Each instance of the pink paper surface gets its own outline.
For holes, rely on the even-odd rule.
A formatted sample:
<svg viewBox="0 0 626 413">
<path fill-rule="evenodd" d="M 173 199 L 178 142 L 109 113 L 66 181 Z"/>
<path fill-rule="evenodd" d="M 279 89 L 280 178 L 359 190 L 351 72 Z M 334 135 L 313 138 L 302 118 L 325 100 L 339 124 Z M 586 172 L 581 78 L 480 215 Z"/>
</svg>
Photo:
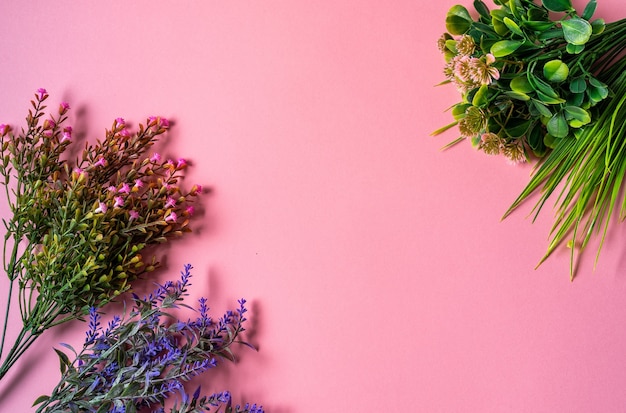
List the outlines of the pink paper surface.
<svg viewBox="0 0 626 413">
<path fill-rule="evenodd" d="M 436 138 L 428 134 L 451 120 L 444 110 L 459 99 L 454 87 L 433 87 L 442 80 L 443 59 L 436 47 L 451 1 L 293 0 L 167 2 L 160 0 L 124 2 L 4 2 L 0 7 L 0 122 L 21 126 L 32 94 L 39 87 L 48 88 L 51 106 L 66 99 L 72 107 L 70 122 L 94 141 L 120 115 L 133 125 L 154 114 L 173 120 L 166 148 L 167 156 L 186 157 L 192 166 L 185 184 L 199 183 L 213 190 L 203 200 L 207 213 L 196 221 L 197 232 L 168 248 L 167 268 L 154 275 L 159 280 L 175 278 L 185 262 L 195 265 L 192 298 L 206 296 L 217 314 L 245 296 L 251 304 L 252 340 L 259 353 L 241 347 L 239 362 L 209 373 L 202 382 L 205 391 L 231 390 L 236 401 L 261 403 L 272 413 L 376 411 L 445 412 L 616 412 L 626 406 L 626 286 L 624 226 L 613 226 L 595 272 L 592 253 L 580 263 L 578 279 L 568 281 L 569 252 L 562 249 L 535 271 L 545 250 L 552 216 L 549 206 L 533 225 L 528 217 L 530 203 L 502 222 L 500 218 L 527 182 L 532 166 L 510 166 L 504 159 L 488 157 L 463 144 L 443 153 L 439 149 L 457 136 L 455 130 Z M 78 323 L 45 334 L 0 385 L 0 412 L 29 412 L 35 397 L 49 392 L 60 377 L 53 348 L 63 341 L 80 347 L 86 326 Z M 611 21 L 626 16 L 626 4 L 621 0 L 599 0 L 597 15 Z M 582 10 L 585 1 L 573 1 Z"/>
</svg>

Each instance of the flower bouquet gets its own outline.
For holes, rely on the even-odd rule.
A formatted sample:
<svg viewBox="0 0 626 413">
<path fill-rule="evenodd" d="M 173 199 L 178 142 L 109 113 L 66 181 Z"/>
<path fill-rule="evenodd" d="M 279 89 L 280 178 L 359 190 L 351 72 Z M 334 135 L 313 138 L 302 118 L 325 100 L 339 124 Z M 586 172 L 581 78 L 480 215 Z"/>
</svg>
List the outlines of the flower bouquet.
<svg viewBox="0 0 626 413">
<path fill-rule="evenodd" d="M 46 114 L 46 102 L 49 96 L 45 89 L 38 89 L 26 119 L 27 127 L 16 132 L 8 125 L 0 124 L 0 182 L 3 186 L 12 216 L 4 221 L 5 231 L 3 255 L 3 267 L 9 282 L 0 345 L 0 379 L 43 332 L 56 325 L 86 316 L 92 307 L 101 307 L 130 289 L 131 283 L 141 275 L 154 270 L 158 263 L 155 257 L 146 259 L 142 254 L 148 246 L 163 243 L 188 231 L 190 218 L 194 211 L 193 201 L 202 190 L 197 184 L 187 191 L 180 189 L 180 181 L 187 166 L 186 160 L 163 160 L 157 152 L 148 153 L 158 138 L 168 130 L 169 122 L 163 117 L 151 117 L 133 133 L 122 118 L 116 119 L 102 141 L 84 146 L 75 160 L 69 155 L 77 145 L 71 126 L 64 126 L 69 108 L 68 103 L 60 103 L 56 111 Z M 16 299 L 22 322 L 13 345 L 5 352 L 9 315 Z"/>
<path fill-rule="evenodd" d="M 539 161 L 528 184 L 504 215 L 506 217 L 534 193 L 540 193 L 533 211 L 535 219 L 550 196 L 557 195 L 556 213 L 547 250 L 539 265 L 561 245 L 566 244 L 571 248 L 570 277 L 575 275 L 576 251 L 582 254 L 594 234 L 602 235 L 596 257 L 597 262 L 612 216 L 618 208 L 621 220 L 626 216 L 626 197 L 621 193 L 626 166 L 626 60 L 623 53 L 626 42 L 626 19 L 608 23 L 593 17 L 597 4 L 596 0 L 589 1 L 581 12 L 575 10 L 570 0 L 542 0 L 540 4 L 527 0 L 493 0 L 498 7 L 491 11 L 482 0 L 474 0 L 475 19 L 463 5 L 453 5 L 446 17 L 446 32 L 437 43 L 445 58 L 444 72 L 446 79 L 443 84 L 454 84 L 461 95 L 461 101 L 450 108 L 454 122 L 434 132 L 435 136 L 457 125 L 461 136 L 446 147 L 468 139 L 473 146 L 489 155 L 502 155 L 514 164 L 534 159 Z"/>
</svg>

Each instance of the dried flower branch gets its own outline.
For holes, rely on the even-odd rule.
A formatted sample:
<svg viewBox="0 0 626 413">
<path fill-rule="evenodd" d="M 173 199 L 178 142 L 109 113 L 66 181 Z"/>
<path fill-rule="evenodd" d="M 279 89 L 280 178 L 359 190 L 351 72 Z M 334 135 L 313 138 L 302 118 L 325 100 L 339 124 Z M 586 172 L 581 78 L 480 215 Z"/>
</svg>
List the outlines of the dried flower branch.
<svg viewBox="0 0 626 413">
<path fill-rule="evenodd" d="M 8 125 L 0 125 L 0 144 L 2 152 L 0 171 L 12 217 L 4 222 L 6 229 L 3 254 L 3 267 L 10 281 L 0 349 L 0 379 L 35 340 L 47 329 L 56 325 L 88 314 L 90 308 L 102 306 L 129 289 L 133 280 L 158 266 L 156 258 L 145 260 L 141 253 L 148 245 L 162 243 L 189 230 L 189 219 L 193 212 L 193 201 L 202 190 L 197 184 L 188 191 L 180 189 L 180 181 L 187 164 L 183 159 L 162 161 L 159 154 L 148 152 L 159 136 L 168 131 L 169 123 L 165 118 L 151 117 L 134 132 L 130 131 L 122 118 L 116 119 L 104 139 L 94 145 L 86 144 L 82 154 L 73 163 L 62 156 L 73 143 L 72 128 L 64 125 L 69 108 L 68 103 L 60 103 L 57 112 L 46 117 L 44 110 L 48 94 L 44 89 L 38 89 L 26 119 L 27 128 L 16 134 Z M 19 290 L 18 303 L 23 325 L 14 344 L 7 354 L 3 353 L 13 289 L 17 285 Z"/>
<path fill-rule="evenodd" d="M 168 282 L 160 286 L 150 295 L 143 298 L 133 295 L 133 307 L 129 314 L 115 317 L 103 329 L 98 311 L 92 307 L 89 318 L 89 327 L 83 349 L 78 354 L 68 345 L 64 346 L 76 355 L 72 362 L 65 352 L 57 350 L 60 359 L 62 378 L 50 396 L 42 396 L 35 403 L 40 405 L 37 411 L 43 413 L 79 411 L 105 413 L 129 413 L 147 409 L 165 412 L 164 402 L 170 397 L 180 393 L 182 398 L 169 411 L 173 413 L 211 411 L 219 411 L 243 413 L 263 413 L 263 408 L 255 405 L 238 406 L 232 407 L 230 393 L 225 391 L 200 398 L 200 388 L 191 397 L 184 392 L 183 384 L 193 377 L 217 366 L 219 359 L 235 360 L 231 349 L 232 343 L 248 344 L 240 339 L 247 310 L 243 299 L 239 300 L 239 307 L 234 311 L 228 311 L 216 322 L 209 317 L 206 299 L 199 299 L 198 318 L 184 322 L 176 319 L 168 310 L 184 306 L 183 300 L 190 285 L 191 265 L 186 265 L 178 282 Z"/>
</svg>

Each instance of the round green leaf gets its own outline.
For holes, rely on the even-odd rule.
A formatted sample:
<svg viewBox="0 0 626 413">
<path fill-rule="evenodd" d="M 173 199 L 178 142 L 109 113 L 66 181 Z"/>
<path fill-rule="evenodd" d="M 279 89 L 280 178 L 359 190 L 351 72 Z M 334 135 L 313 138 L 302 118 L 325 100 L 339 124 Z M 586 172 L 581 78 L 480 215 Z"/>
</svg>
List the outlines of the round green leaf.
<svg viewBox="0 0 626 413">
<path fill-rule="evenodd" d="M 557 138 L 561 138 L 567 136 L 569 132 L 569 127 L 564 115 L 561 113 L 557 113 L 548 121 L 547 126 L 548 133 Z"/>
<path fill-rule="evenodd" d="M 575 106 L 565 106 L 564 108 L 566 119 L 571 120 L 575 120 L 579 121 L 581 125 L 587 124 L 591 122 L 591 116 L 588 111 L 579 107 Z"/>
<path fill-rule="evenodd" d="M 586 43 L 589 39 L 592 34 L 592 28 L 591 24 L 587 21 L 583 19 L 576 17 L 572 17 L 571 19 L 565 20 L 561 22 L 564 37 L 567 42 L 576 45 L 582 45 Z"/>
<path fill-rule="evenodd" d="M 511 54 L 517 50 L 523 43 L 523 41 L 505 40 L 501 40 L 492 45 L 490 51 L 493 56 L 498 57 L 503 57 Z"/>
<path fill-rule="evenodd" d="M 602 33 L 605 29 L 606 25 L 604 20 L 602 19 L 597 19 L 591 22 L 592 29 L 592 33 L 594 34 L 598 34 Z"/>
<path fill-rule="evenodd" d="M 569 69 L 567 65 L 560 60 L 556 59 L 548 62 L 544 64 L 543 71 L 544 77 L 548 80 L 552 82 L 560 82 L 564 81 L 567 77 L 569 73 Z"/>
<path fill-rule="evenodd" d="M 572 10 L 572 5 L 571 0 L 543 0 L 542 3 L 545 8 L 551 11 L 556 12 L 563 12 Z"/>
<path fill-rule="evenodd" d="M 585 45 L 575 45 L 571 43 L 567 43 L 566 48 L 567 53 L 572 54 L 578 54 L 582 52 L 585 48 Z"/>
<path fill-rule="evenodd" d="M 488 86 L 486 85 L 482 85 L 475 94 L 472 100 L 472 105 L 478 107 L 483 106 L 488 103 Z"/>
<path fill-rule="evenodd" d="M 549 134 L 545 134 L 544 137 L 544 144 L 549 148 L 554 149 L 560 139 L 553 136 Z"/>
<path fill-rule="evenodd" d="M 535 91 L 532 85 L 531 85 L 526 76 L 522 75 L 514 78 L 511 80 L 510 85 L 511 90 L 520 93 L 527 93 Z"/>
<path fill-rule="evenodd" d="M 467 32 L 471 26 L 473 21 L 468 11 L 464 6 L 459 5 L 455 5 L 450 8 L 447 14 L 445 22 L 446 26 L 448 32 L 454 35 L 461 35 Z"/>
<path fill-rule="evenodd" d="M 582 77 L 577 77 L 570 82 L 569 87 L 570 91 L 573 93 L 581 93 L 585 91 L 587 87 L 586 80 Z"/>
</svg>

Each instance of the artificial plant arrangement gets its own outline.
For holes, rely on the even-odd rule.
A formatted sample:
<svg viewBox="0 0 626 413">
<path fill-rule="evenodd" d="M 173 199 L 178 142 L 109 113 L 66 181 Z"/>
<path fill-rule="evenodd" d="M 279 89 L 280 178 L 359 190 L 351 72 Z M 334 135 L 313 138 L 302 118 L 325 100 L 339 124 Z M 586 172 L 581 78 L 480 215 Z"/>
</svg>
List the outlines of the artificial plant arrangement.
<svg viewBox="0 0 626 413">
<path fill-rule="evenodd" d="M 475 19 L 463 5 L 452 6 L 446 17 L 446 31 L 437 44 L 445 59 L 444 74 L 446 79 L 442 84 L 454 84 L 461 95 L 461 101 L 450 107 L 454 122 L 434 132 L 435 136 L 457 125 L 461 136 L 446 147 L 467 139 L 478 149 L 490 155 L 502 155 L 514 164 L 536 159 L 538 163 L 528 184 L 506 212 L 505 218 L 534 193 L 540 193 L 533 211 L 535 219 L 550 196 L 557 195 L 555 218 L 547 251 L 539 264 L 549 257 L 560 245 L 566 244 L 571 248 L 570 263 L 570 278 L 575 276 L 576 251 L 582 254 L 594 234 L 601 234 L 596 263 L 614 212 L 618 207 L 622 221 L 626 215 L 626 197 L 621 193 L 626 166 L 626 58 L 622 52 L 626 43 L 626 19 L 608 23 L 593 17 L 597 4 L 596 0 L 589 1 L 580 14 L 569 0 L 544 0 L 536 3 L 529 0 L 493 0 L 497 8 L 490 10 L 482 0 L 474 0 Z"/>
<path fill-rule="evenodd" d="M 127 314 L 113 317 L 105 329 L 101 324 L 101 317 L 96 308 L 90 308 L 89 326 L 83 348 L 78 353 L 69 345 L 64 345 L 73 355 L 73 360 L 64 352 L 57 350 L 60 360 L 62 378 L 50 395 L 40 397 L 34 404 L 39 404 L 38 413 L 68 412 L 131 413 L 140 411 L 165 412 L 166 400 L 171 396 L 180 394 L 179 400 L 169 407 L 169 413 L 191 413 L 208 411 L 230 413 L 263 413 L 262 407 L 257 405 L 233 406 L 229 391 L 224 391 L 201 397 L 199 387 L 191 396 L 186 393 L 183 384 L 195 376 L 215 367 L 220 359 L 235 360 L 231 347 L 235 343 L 248 344 L 239 337 L 244 330 L 246 308 L 244 299 L 239 300 L 236 311 L 227 311 L 219 320 L 213 320 L 208 313 L 207 300 L 201 297 L 197 310 L 198 318 L 181 321 L 171 311 L 187 305 L 183 302 L 190 284 L 191 266 L 186 264 L 179 280 L 159 285 L 153 293 L 143 298 L 133 294 L 131 311 Z"/>
<path fill-rule="evenodd" d="M 169 122 L 163 117 L 151 117 L 135 131 L 131 132 L 122 118 L 116 119 L 104 139 L 93 145 L 87 144 L 75 160 L 68 159 L 75 140 L 70 126 L 64 126 L 69 108 L 68 103 L 61 103 L 55 113 L 46 114 L 46 101 L 49 96 L 45 89 L 38 89 L 26 119 L 27 128 L 16 131 L 6 125 L 0 125 L 0 175 L 12 216 L 3 220 L 6 231 L 4 239 L 3 267 L 9 282 L 0 349 L 0 380 L 42 332 L 56 325 L 85 316 L 91 307 L 101 307 L 129 289 L 133 280 L 145 273 L 153 270 L 158 263 L 155 258 L 145 259 L 141 254 L 148 245 L 162 243 L 189 230 L 189 218 L 193 212 L 193 201 L 202 189 L 197 185 L 184 192 L 179 183 L 187 164 L 184 159 L 176 161 L 162 159 L 158 153 L 147 154 L 159 136 L 168 130 Z M 22 324 L 13 345 L 5 352 L 9 316 L 15 287 Z"/>
</svg>

